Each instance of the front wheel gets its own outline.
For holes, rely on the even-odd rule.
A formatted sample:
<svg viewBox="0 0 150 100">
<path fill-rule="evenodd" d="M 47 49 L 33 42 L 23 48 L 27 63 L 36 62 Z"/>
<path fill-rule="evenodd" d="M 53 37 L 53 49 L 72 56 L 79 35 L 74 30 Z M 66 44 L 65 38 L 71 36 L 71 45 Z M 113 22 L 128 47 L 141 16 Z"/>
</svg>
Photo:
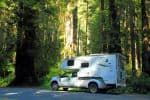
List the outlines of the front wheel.
<svg viewBox="0 0 150 100">
<path fill-rule="evenodd" d="M 59 87 L 57 82 L 52 82 L 51 87 L 53 91 L 57 91 Z"/>
<path fill-rule="evenodd" d="M 92 93 L 94 93 L 98 92 L 98 87 L 96 83 L 90 83 L 88 89 L 89 87 L 89 91 Z"/>
</svg>

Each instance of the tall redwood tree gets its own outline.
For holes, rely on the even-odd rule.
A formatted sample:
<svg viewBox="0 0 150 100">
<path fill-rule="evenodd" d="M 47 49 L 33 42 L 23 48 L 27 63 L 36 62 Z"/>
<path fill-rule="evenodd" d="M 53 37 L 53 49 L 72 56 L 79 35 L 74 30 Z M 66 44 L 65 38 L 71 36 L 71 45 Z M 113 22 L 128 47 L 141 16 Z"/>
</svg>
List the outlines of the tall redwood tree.
<svg viewBox="0 0 150 100">
<path fill-rule="evenodd" d="M 36 44 L 36 35 L 35 31 L 36 27 L 34 22 L 36 18 L 37 13 L 36 12 L 36 11 L 24 5 L 23 2 L 20 2 L 19 5 L 19 9 L 17 14 L 18 16 L 18 27 L 17 42 L 16 59 L 15 76 L 16 74 L 15 83 L 20 85 L 25 84 L 29 84 L 36 83 L 37 79 L 35 71 L 35 63 L 36 47 L 35 42 Z"/>
<path fill-rule="evenodd" d="M 150 1 L 148 0 L 141 0 L 141 8 L 142 12 L 141 10 L 142 14 L 142 70 L 143 72 L 148 74 L 149 76 L 150 74 L 150 24 L 149 26 L 150 21 L 150 17 L 147 16 L 150 16 L 150 14 L 148 10 L 149 10 L 148 7 L 149 4 L 150 6 Z"/>
</svg>

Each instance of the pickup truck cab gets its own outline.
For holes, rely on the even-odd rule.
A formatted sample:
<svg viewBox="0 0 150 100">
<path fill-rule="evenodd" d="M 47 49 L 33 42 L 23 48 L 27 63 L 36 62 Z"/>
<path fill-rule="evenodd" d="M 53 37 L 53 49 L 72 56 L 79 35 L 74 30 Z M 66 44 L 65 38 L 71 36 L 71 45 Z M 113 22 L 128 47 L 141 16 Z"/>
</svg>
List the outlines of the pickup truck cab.
<svg viewBox="0 0 150 100">
<path fill-rule="evenodd" d="M 70 73 L 65 73 L 64 75 L 60 76 L 53 77 L 51 80 L 51 87 L 53 91 L 57 91 L 61 86 L 65 92 L 66 90 L 67 92 L 68 88 L 88 88 L 91 93 L 95 93 L 98 92 L 99 89 L 102 89 L 106 87 L 102 79 L 100 78 L 90 78 L 92 79 L 86 78 L 81 78 L 77 77 L 77 72 L 74 72 Z"/>
</svg>

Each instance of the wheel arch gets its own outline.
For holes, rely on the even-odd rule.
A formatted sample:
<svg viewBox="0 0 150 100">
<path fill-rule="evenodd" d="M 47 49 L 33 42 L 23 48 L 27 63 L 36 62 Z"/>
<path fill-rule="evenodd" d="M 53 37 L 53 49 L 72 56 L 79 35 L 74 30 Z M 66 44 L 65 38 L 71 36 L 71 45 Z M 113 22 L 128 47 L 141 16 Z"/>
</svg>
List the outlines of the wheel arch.
<svg viewBox="0 0 150 100">
<path fill-rule="evenodd" d="M 93 79 L 89 81 L 88 86 L 88 88 L 91 83 L 95 83 L 96 84 L 98 88 L 105 88 L 106 86 L 102 78 L 98 80 L 97 79 Z"/>
<path fill-rule="evenodd" d="M 51 84 L 50 85 L 54 84 L 52 83 L 57 83 L 57 84 L 59 83 L 55 80 L 51 81 Z"/>
<path fill-rule="evenodd" d="M 94 83 L 95 85 L 96 83 L 97 87 L 99 87 L 97 82 L 95 81 L 90 81 L 88 84 L 88 88 L 89 86 L 89 85 Z"/>
</svg>

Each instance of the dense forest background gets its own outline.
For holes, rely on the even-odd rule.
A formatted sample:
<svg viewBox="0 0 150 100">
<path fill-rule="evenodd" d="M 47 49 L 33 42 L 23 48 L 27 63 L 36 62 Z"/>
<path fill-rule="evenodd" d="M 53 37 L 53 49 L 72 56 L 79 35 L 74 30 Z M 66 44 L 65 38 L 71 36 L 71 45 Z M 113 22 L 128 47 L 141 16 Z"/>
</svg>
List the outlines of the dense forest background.
<svg viewBox="0 0 150 100">
<path fill-rule="evenodd" d="M 59 68 L 60 63 L 64 58 L 68 58 L 81 55 L 85 55 L 93 53 L 120 53 L 126 57 L 126 62 L 127 82 L 129 82 L 131 86 L 136 88 L 138 87 L 145 88 L 150 90 L 150 85 L 147 83 L 150 83 L 150 15 L 150 0 L 0 0 L 0 86 L 3 87 L 10 85 L 32 85 L 43 84 L 49 84 L 50 77 L 56 74 L 60 74 L 62 72 Z"/>
</svg>

